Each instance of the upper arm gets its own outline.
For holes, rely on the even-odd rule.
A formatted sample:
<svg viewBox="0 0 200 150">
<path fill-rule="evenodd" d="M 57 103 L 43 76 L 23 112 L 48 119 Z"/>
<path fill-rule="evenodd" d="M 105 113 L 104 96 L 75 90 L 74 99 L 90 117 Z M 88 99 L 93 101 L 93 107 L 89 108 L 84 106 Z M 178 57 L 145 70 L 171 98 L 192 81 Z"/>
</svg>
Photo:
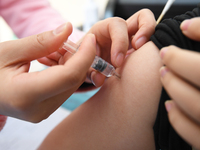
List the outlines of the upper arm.
<svg viewBox="0 0 200 150">
<path fill-rule="evenodd" d="M 121 79 L 113 77 L 108 78 L 100 90 L 91 98 L 89 100 L 74 111 L 58 126 L 53 131 L 45 141 L 42 146 L 52 146 L 51 143 L 60 143 L 60 146 L 76 149 L 120 149 L 154 149 L 153 125 L 156 117 L 157 109 L 161 91 L 161 86 L 159 74 L 159 69 L 162 64 L 159 56 L 159 52 L 156 46 L 151 42 L 149 42 L 142 47 L 128 56 L 123 66 L 116 71 L 121 74 Z"/>
</svg>

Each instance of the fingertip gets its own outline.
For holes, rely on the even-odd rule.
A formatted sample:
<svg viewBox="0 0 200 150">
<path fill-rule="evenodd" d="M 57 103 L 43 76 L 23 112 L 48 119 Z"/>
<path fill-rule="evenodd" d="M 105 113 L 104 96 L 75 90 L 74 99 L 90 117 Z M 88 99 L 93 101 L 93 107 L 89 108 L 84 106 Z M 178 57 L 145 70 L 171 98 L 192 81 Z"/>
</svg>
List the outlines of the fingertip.
<svg viewBox="0 0 200 150">
<path fill-rule="evenodd" d="M 55 29 L 52 31 L 54 35 L 57 35 L 65 33 L 66 29 L 71 35 L 72 29 L 72 24 L 70 22 L 66 22 L 68 23 L 65 23 L 59 26 Z"/>
<path fill-rule="evenodd" d="M 165 102 L 165 107 L 168 113 L 172 108 L 173 106 L 173 101 L 169 100 Z"/>
<path fill-rule="evenodd" d="M 167 72 L 169 72 L 169 69 L 164 66 L 160 68 L 160 74 L 162 78 L 166 75 Z"/>
<path fill-rule="evenodd" d="M 53 34 L 56 35 L 61 34 L 65 29 L 67 25 L 65 22 L 64 24 L 63 24 L 59 26 L 54 30 L 53 29 Z"/>
<path fill-rule="evenodd" d="M 183 21 L 180 26 L 181 30 L 183 31 L 187 31 L 189 27 L 192 22 L 192 20 L 190 19 Z"/>
<path fill-rule="evenodd" d="M 90 78 L 94 86 L 99 87 L 103 85 L 105 79 L 105 75 L 104 77 L 100 72 L 94 71 L 92 71 L 91 76 Z"/>
<path fill-rule="evenodd" d="M 165 55 L 169 48 L 167 47 L 165 47 L 161 49 L 160 53 L 160 57 L 163 59 Z"/>
</svg>

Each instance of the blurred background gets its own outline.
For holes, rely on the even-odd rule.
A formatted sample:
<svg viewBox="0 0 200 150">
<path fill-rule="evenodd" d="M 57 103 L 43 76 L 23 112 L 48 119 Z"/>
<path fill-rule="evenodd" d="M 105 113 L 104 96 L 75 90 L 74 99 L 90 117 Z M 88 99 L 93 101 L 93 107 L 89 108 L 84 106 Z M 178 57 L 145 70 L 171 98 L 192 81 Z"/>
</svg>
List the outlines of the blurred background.
<svg viewBox="0 0 200 150">
<path fill-rule="evenodd" d="M 48 0 L 54 8 L 61 13 L 63 17 L 70 21 L 73 25 L 81 30 L 87 31 L 91 26 L 94 23 L 100 20 L 111 17 L 116 16 L 126 19 L 136 12 L 141 9 L 146 8 L 150 9 L 154 13 L 156 20 L 161 12 L 167 0 Z M 176 0 L 176 1 L 167 13 L 164 18 L 168 18 L 173 17 L 176 15 L 182 14 L 186 12 L 191 10 L 196 7 L 199 0 Z M 99 89 L 92 91 L 84 93 L 77 93 L 73 95 L 61 106 L 71 111 L 75 109 L 84 102 L 95 93 Z M 0 20 L 0 42 L 16 39 L 17 38 L 12 31 L 7 25 L 1 17 Z M 31 67 L 30 71 L 40 71 L 46 68 L 46 67 L 40 64 L 36 61 L 33 61 Z"/>
</svg>

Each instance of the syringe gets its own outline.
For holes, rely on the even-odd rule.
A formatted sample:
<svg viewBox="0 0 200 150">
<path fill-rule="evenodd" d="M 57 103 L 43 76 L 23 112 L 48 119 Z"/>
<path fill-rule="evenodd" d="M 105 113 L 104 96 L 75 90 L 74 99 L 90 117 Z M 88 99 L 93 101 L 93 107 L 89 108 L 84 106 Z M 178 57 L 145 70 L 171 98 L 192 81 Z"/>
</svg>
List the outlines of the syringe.
<svg viewBox="0 0 200 150">
<path fill-rule="evenodd" d="M 121 78 L 119 74 L 117 73 L 116 72 L 114 66 L 113 66 L 98 56 L 95 56 L 95 58 L 91 66 L 93 68 L 101 73 L 107 77 L 115 76 L 119 78 Z M 69 40 L 67 40 L 62 47 L 62 48 L 66 50 L 72 54 L 75 54 L 79 47 L 78 45 Z"/>
</svg>

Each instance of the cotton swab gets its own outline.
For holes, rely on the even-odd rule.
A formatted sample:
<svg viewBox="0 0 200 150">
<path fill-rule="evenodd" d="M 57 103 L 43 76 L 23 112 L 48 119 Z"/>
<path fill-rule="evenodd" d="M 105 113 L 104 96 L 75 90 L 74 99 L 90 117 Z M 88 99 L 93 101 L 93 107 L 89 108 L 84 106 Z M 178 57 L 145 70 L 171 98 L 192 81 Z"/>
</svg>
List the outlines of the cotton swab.
<svg viewBox="0 0 200 150">
<path fill-rule="evenodd" d="M 175 1 L 176 0 L 168 0 L 162 12 L 157 20 L 156 24 L 157 23 L 158 25 L 166 13 L 170 8 Z"/>
</svg>

